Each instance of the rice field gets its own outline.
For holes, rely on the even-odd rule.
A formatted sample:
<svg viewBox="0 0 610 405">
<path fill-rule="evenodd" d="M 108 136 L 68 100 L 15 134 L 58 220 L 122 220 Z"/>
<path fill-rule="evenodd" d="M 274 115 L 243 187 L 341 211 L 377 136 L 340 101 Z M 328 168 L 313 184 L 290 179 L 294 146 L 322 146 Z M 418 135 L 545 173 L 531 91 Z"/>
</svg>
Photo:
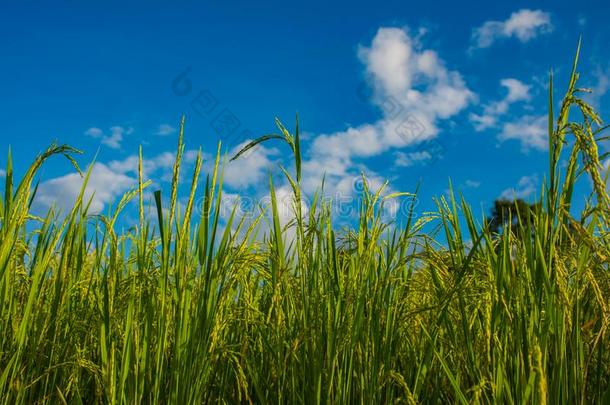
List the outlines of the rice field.
<svg viewBox="0 0 610 405">
<path fill-rule="evenodd" d="M 301 156 L 298 124 L 293 131 L 279 124 L 279 134 L 260 138 L 242 150 L 273 139 L 292 151 L 294 167 L 279 169 L 293 191 L 293 221 L 281 224 L 274 184 L 270 181 L 271 206 L 251 221 L 219 214 L 224 184 L 220 149 L 212 172 L 203 174 L 201 154 L 191 174 L 180 172 L 184 148 L 181 130 L 170 189 L 156 192 L 142 174 L 141 150 L 139 186 L 126 194 L 106 215 L 90 215 L 84 191 L 68 212 L 36 216 L 31 212 L 38 172 L 48 159 L 72 158 L 77 151 L 69 147 L 53 145 L 37 157 L 20 179 L 14 177 L 10 156 L 0 210 L 0 396 L 1 404 L 80 403 L 504 403 L 561 404 L 610 403 L 610 208 L 599 143 L 607 139 L 601 119 L 581 97 L 575 63 L 564 97 L 556 102 L 551 78 L 548 109 L 549 131 L 548 176 L 532 211 L 498 233 L 458 195 L 438 197 L 436 211 L 420 217 L 408 216 L 400 224 L 387 223 L 380 217 L 383 203 L 408 195 L 363 187 L 357 219 L 349 232 L 335 227 L 331 204 L 317 194 L 306 211 L 301 208 Z M 590 182 L 592 192 L 582 213 L 572 210 L 575 183 Z M 130 205 L 138 206 L 138 224 L 129 230 L 118 232 L 121 212 Z M 187 204 L 179 204 L 178 189 L 180 179 L 187 179 L 181 190 L 189 190 Z M 155 201 L 154 215 L 147 215 L 145 201 Z"/>
</svg>

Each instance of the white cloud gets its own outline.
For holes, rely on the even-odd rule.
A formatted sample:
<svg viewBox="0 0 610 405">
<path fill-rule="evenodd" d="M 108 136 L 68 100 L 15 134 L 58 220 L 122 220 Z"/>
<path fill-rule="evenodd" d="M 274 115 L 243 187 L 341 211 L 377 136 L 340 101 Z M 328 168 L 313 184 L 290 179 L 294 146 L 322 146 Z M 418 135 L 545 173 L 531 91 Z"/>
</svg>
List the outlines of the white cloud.
<svg viewBox="0 0 610 405">
<path fill-rule="evenodd" d="M 139 159 L 137 155 L 133 155 L 121 160 L 115 160 L 105 163 L 94 163 L 91 174 L 85 193 L 85 201 L 93 196 L 90 212 L 97 213 L 103 210 L 106 205 L 117 202 L 123 193 L 136 186 L 138 173 L 138 163 Z M 40 185 L 35 202 L 36 208 L 43 212 L 54 205 L 62 209 L 64 213 L 72 207 L 82 187 L 83 179 L 78 173 L 72 173 L 45 181 Z M 143 169 L 143 176 L 145 180 L 152 179 L 156 181 L 170 181 L 172 176 L 175 157 L 175 152 L 166 151 L 150 158 L 144 158 L 142 163 Z M 194 161 L 197 151 L 191 150 L 185 152 L 185 157 L 184 161 L 188 164 Z"/>
<path fill-rule="evenodd" d="M 507 89 L 506 95 L 500 100 L 489 103 L 483 106 L 483 112 L 480 114 L 473 113 L 469 114 L 469 119 L 473 124 L 476 131 L 482 131 L 496 126 L 499 118 L 507 112 L 511 104 L 521 101 L 527 101 L 531 99 L 530 90 L 531 86 L 513 78 L 505 78 L 500 81 L 501 86 Z"/>
<path fill-rule="evenodd" d="M 267 176 L 270 170 L 277 170 L 272 159 L 280 153 L 276 148 L 268 148 L 260 144 L 234 161 L 227 162 L 224 168 L 224 173 L 223 182 L 230 187 L 235 188 L 241 188 L 259 185 L 267 185 Z M 246 140 L 235 147 L 230 151 L 229 156 L 233 156 L 252 140 Z"/>
<path fill-rule="evenodd" d="M 526 199 L 533 195 L 536 191 L 538 180 L 536 175 L 526 176 L 521 177 L 518 183 L 516 188 L 510 188 L 503 191 L 499 197 L 510 200 L 517 199 Z"/>
<path fill-rule="evenodd" d="M 369 189 L 376 192 L 384 183 L 384 178 L 373 171 L 364 164 L 363 160 L 400 148 L 417 144 L 436 137 L 442 120 L 451 118 L 466 108 L 477 97 L 467 87 L 459 73 L 448 69 L 436 52 L 422 48 L 418 37 L 413 38 L 404 30 L 396 28 L 380 28 L 369 46 L 359 48 L 359 56 L 365 66 L 372 90 L 372 101 L 381 111 L 380 119 L 348 128 L 342 131 L 307 136 L 310 140 L 303 154 L 301 187 L 306 198 L 320 187 L 324 178 L 324 198 L 332 198 L 337 222 L 349 223 L 359 211 L 357 197 L 362 192 L 361 173 L 365 173 Z M 247 155 L 225 165 L 224 172 L 224 182 L 232 189 L 261 185 L 255 189 L 260 197 L 265 200 L 268 168 L 280 159 L 280 150 L 259 145 Z M 282 201 L 282 224 L 287 223 L 293 215 L 287 207 L 286 200 L 291 201 L 290 187 L 283 181 L 275 181 L 278 199 Z M 423 163 L 436 157 L 432 151 L 419 151 L 398 155 L 403 164 L 408 160 Z M 402 205 L 397 200 L 387 202 L 383 212 L 390 215 L 397 214 Z M 396 191 L 390 186 L 386 186 L 384 195 Z M 229 152 L 230 157 L 246 143 Z M 272 168 L 277 174 L 277 168 Z"/>
<path fill-rule="evenodd" d="M 161 124 L 155 134 L 161 136 L 168 136 L 174 134 L 177 130 L 176 128 L 168 124 Z"/>
<path fill-rule="evenodd" d="M 531 98 L 529 91 L 531 86 L 527 85 L 520 81 L 512 78 L 502 79 L 500 84 L 508 89 L 508 93 L 505 100 L 510 103 L 518 101 L 527 100 Z"/>
<path fill-rule="evenodd" d="M 503 38 L 516 38 L 521 42 L 527 42 L 539 35 L 551 32 L 553 28 L 550 14 L 541 10 L 536 10 L 523 9 L 512 13 L 508 19 L 503 21 L 487 21 L 481 26 L 473 30 L 471 41 L 471 49 L 480 48 L 486 48 L 490 46 L 497 40 Z"/>
<path fill-rule="evenodd" d="M 4 169 L 0 169 L 0 178 L 2 178 L 6 177 L 6 171 Z"/>
<path fill-rule="evenodd" d="M 90 213 L 100 213 L 106 204 L 113 202 L 123 193 L 136 184 L 136 179 L 114 170 L 102 163 L 95 163 L 91 171 L 90 177 L 85 190 L 84 196 L 85 202 L 92 198 L 90 209 Z M 44 211 L 54 205 L 60 209 L 65 213 L 72 208 L 83 185 L 84 177 L 76 173 L 71 173 L 66 175 L 42 182 L 39 187 L 35 200 L 35 207 L 40 210 Z"/>
<path fill-rule="evenodd" d="M 460 74 L 447 69 L 444 62 L 435 51 L 422 48 L 421 44 L 410 37 L 406 31 L 398 28 L 380 28 L 374 38 L 370 47 L 360 47 L 359 55 L 371 77 L 374 93 L 374 101 L 381 107 L 391 104 L 397 107 L 391 111 L 384 111 L 385 119 L 392 118 L 401 108 L 420 120 L 432 123 L 438 119 L 451 117 L 467 106 L 474 96 L 467 88 Z M 436 127 L 426 127 L 426 135 L 435 135 Z"/>
<path fill-rule="evenodd" d="M 92 127 L 86 130 L 84 134 L 88 136 L 96 139 L 100 139 L 101 143 L 111 148 L 116 149 L 120 149 L 123 136 L 133 133 L 133 128 L 126 128 L 119 126 L 114 126 L 110 128 L 110 133 L 106 134 L 102 129 L 96 127 Z"/>
<path fill-rule="evenodd" d="M 530 149 L 544 150 L 548 149 L 548 118 L 546 115 L 538 116 L 526 115 L 512 122 L 508 122 L 503 125 L 502 130 L 498 137 L 499 141 L 514 140 L 518 140 L 522 144 L 522 149 L 526 151 Z"/>
<path fill-rule="evenodd" d="M 111 133 L 109 136 L 103 137 L 101 142 L 111 148 L 115 149 L 119 149 L 121 145 L 123 138 L 123 134 L 127 132 L 125 129 L 119 126 L 115 126 L 111 128 Z"/>
<path fill-rule="evenodd" d="M 342 131 L 316 136 L 308 153 L 308 159 L 303 165 L 305 190 L 311 191 L 317 187 L 325 174 L 325 190 L 331 193 L 351 189 L 353 183 L 359 176 L 359 170 L 366 168 L 355 160 L 375 156 L 396 148 L 401 148 L 434 138 L 439 132 L 438 125 L 440 121 L 455 116 L 477 98 L 467 87 L 458 71 L 450 71 L 435 51 L 423 48 L 418 38 L 412 38 L 406 30 L 395 28 L 379 28 L 369 47 L 359 47 L 359 57 L 365 66 L 372 88 L 372 100 L 382 113 L 382 118 L 375 122 L 350 127 Z M 367 169 L 366 173 L 370 175 L 371 171 Z"/>
<path fill-rule="evenodd" d="M 143 157 L 142 167 L 143 165 L 143 176 L 147 177 L 151 175 L 151 173 L 159 169 L 172 169 L 176 158 L 175 152 L 165 151 L 151 158 Z M 122 173 L 127 172 L 137 173 L 139 157 L 137 155 L 133 155 L 123 160 L 116 160 L 109 163 L 110 167 Z"/>
<path fill-rule="evenodd" d="M 171 181 L 173 174 L 173 168 L 176 157 L 176 152 L 165 151 L 155 156 L 149 158 L 144 155 L 142 164 L 143 172 L 143 177 L 146 179 L 154 178 L 154 180 L 167 181 Z M 122 160 L 115 160 L 108 163 L 110 168 L 120 173 L 130 173 L 137 176 L 138 170 L 138 165 L 139 157 L 136 155 L 132 155 Z M 188 150 L 183 153 L 181 176 L 185 174 L 191 174 L 184 170 L 187 166 L 195 162 L 198 152 L 197 150 Z M 210 155 L 202 153 L 202 159 L 209 164 L 212 159 Z"/>
</svg>

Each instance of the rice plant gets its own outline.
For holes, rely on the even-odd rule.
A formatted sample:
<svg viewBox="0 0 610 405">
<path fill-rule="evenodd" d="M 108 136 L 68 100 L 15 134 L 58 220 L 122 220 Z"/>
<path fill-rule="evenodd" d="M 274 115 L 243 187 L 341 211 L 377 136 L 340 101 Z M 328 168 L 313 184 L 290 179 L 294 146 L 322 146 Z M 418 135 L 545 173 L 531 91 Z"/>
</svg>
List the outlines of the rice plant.
<svg viewBox="0 0 610 405">
<path fill-rule="evenodd" d="M 370 189 L 365 178 L 359 215 L 351 231 L 335 228 L 331 204 L 317 193 L 307 210 L 301 209 L 301 155 L 299 126 L 292 132 L 277 120 L 278 133 L 261 137 L 245 147 L 235 158 L 263 141 L 281 142 L 294 155 L 294 168 L 279 168 L 293 192 L 293 219 L 286 225 L 280 221 L 274 183 L 270 180 L 271 205 L 249 221 L 233 212 L 222 218 L 223 175 L 220 145 L 211 174 L 202 174 L 202 153 L 196 158 L 186 205 L 177 201 L 184 147 L 182 123 L 169 193 L 153 192 L 143 174 L 141 149 L 138 186 L 124 195 L 106 215 L 90 215 L 84 186 L 69 213 L 50 210 L 44 218 L 32 215 L 36 174 L 45 161 L 60 155 L 74 162 L 75 149 L 54 144 L 38 157 L 18 182 L 13 175 L 10 154 L 0 212 L 0 403 L 5 404 L 54 403 L 523 403 L 608 403 L 610 399 L 610 270 L 609 201 L 598 143 L 606 139 L 600 117 L 582 98 L 578 87 L 577 56 L 565 96 L 556 113 L 552 77 L 549 94 L 549 171 L 539 199 L 527 216 L 517 212 L 512 225 L 494 233 L 461 196 L 439 197 L 435 213 L 390 224 L 381 218 L 382 207 L 388 200 L 406 196 Z M 573 213 L 574 184 L 590 180 L 593 191 L 583 212 Z M 127 232 L 116 233 L 117 219 L 129 204 L 138 206 L 138 224 Z M 144 203 L 155 198 L 155 215 L 148 215 Z M 83 173 L 85 185 L 91 170 Z"/>
</svg>

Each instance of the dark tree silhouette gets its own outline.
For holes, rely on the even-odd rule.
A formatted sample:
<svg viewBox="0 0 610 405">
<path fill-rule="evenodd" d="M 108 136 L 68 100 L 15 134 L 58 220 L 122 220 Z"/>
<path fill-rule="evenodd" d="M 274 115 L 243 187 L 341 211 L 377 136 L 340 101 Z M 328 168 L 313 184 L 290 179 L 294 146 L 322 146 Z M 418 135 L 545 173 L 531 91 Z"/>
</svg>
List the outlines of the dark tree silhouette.
<svg viewBox="0 0 610 405">
<path fill-rule="evenodd" d="M 487 219 L 489 228 L 492 233 L 499 234 L 507 230 L 515 230 L 519 223 L 519 217 L 524 225 L 529 222 L 531 225 L 532 217 L 538 208 L 538 204 L 530 204 L 521 199 L 511 200 L 502 198 L 494 201 L 494 205 L 491 211 L 490 217 Z"/>
</svg>

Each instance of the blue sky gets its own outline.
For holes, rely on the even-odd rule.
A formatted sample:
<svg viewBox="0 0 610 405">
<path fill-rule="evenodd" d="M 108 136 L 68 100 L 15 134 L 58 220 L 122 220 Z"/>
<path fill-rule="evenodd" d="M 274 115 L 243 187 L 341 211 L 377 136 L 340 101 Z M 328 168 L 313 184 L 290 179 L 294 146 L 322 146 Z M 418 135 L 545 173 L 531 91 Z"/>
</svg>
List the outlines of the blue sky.
<svg viewBox="0 0 610 405">
<path fill-rule="evenodd" d="M 313 192 L 325 173 L 328 194 L 352 195 L 358 173 L 364 172 L 374 185 L 390 180 L 388 191 L 412 191 L 420 184 L 420 210 L 432 209 L 432 196 L 444 194 L 450 181 L 474 205 L 485 208 L 501 194 L 532 198 L 538 193 L 547 165 L 545 137 L 548 71 L 555 71 L 557 97 L 563 92 L 578 39 L 582 33 L 581 84 L 596 90 L 589 99 L 604 117 L 608 115 L 610 82 L 609 28 L 610 6 L 605 2 L 532 2 L 478 3 L 389 1 L 370 3 L 310 1 L 306 3 L 268 2 L 264 6 L 248 2 L 178 2 L 172 5 L 158 3 L 4 2 L 0 16 L 0 89 L 0 119 L 4 139 L 0 156 L 2 166 L 10 144 L 18 172 L 54 139 L 85 151 L 78 161 L 85 167 L 98 153 L 89 192 L 95 191 L 93 209 L 104 210 L 134 184 L 137 147 L 143 144 L 147 173 L 157 188 L 166 189 L 180 116 L 186 114 L 187 167 L 200 145 L 208 158 L 221 139 L 229 152 L 245 139 L 273 131 L 276 115 L 291 129 L 298 111 L 304 136 L 304 188 Z M 269 168 L 278 174 L 277 162 L 288 162 L 286 146 L 267 143 L 246 158 L 226 166 L 226 188 L 229 195 L 265 196 Z M 38 207 L 69 205 L 81 181 L 67 162 L 56 158 L 43 169 Z M 581 189 L 583 199 L 588 188 L 585 183 Z"/>
</svg>

